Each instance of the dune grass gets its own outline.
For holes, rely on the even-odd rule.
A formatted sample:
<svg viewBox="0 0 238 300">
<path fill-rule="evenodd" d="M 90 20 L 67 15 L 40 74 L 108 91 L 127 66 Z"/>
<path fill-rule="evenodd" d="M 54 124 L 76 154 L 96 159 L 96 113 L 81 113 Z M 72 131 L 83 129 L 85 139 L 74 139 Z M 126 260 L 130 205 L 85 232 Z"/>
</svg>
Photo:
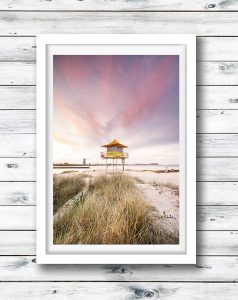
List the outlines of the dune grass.
<svg viewBox="0 0 238 300">
<path fill-rule="evenodd" d="M 82 191 L 85 186 L 84 176 L 80 174 L 79 175 L 71 176 L 64 176 L 54 175 L 53 180 L 53 211 L 54 213 L 68 201 L 69 199 L 78 194 Z"/>
<path fill-rule="evenodd" d="M 134 179 L 136 183 L 143 184 L 145 183 L 145 181 L 139 177 L 135 176 L 131 177 Z"/>
<path fill-rule="evenodd" d="M 133 178 L 122 174 L 110 176 L 98 176 L 90 183 L 88 191 L 85 196 L 83 201 L 73 207 L 61 217 L 54 221 L 54 244 L 168 244 L 178 243 L 178 233 L 174 231 L 170 231 L 159 226 L 159 223 L 155 216 L 151 207 L 142 197 L 136 189 Z"/>
<path fill-rule="evenodd" d="M 177 191 L 179 191 L 179 186 L 175 184 L 168 182 L 161 182 L 153 181 L 152 184 L 154 186 L 158 186 L 167 188 Z"/>
</svg>

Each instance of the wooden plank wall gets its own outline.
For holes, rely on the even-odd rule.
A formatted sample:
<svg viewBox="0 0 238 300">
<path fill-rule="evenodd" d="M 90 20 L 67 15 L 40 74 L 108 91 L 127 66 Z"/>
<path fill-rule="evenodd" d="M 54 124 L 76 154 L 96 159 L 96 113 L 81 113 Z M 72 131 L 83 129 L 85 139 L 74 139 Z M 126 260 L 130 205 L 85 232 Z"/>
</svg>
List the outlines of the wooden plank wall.
<svg viewBox="0 0 238 300">
<path fill-rule="evenodd" d="M 142 299 L 146 298 L 163 299 L 237 299 L 238 291 L 238 94 L 238 1 L 222 0 L 159 0 L 81 0 L 33 0 L 1 0 L 0 7 L 0 197 L 0 299 Z M 35 130 L 35 64 L 36 42 L 36 33 L 195 33 L 197 37 L 197 209 L 197 245 L 198 261 L 196 266 L 187 266 L 155 265 L 151 266 L 135 265 L 106 265 L 83 266 L 75 265 L 59 266 L 55 265 L 43 266 L 36 265 L 35 256 Z"/>
</svg>

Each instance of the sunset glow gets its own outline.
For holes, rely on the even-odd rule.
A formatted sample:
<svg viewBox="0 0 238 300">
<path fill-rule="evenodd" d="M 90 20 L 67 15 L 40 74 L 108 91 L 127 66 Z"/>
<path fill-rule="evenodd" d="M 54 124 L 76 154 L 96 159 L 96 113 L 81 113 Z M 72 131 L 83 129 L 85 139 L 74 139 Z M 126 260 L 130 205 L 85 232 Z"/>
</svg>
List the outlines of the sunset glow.
<svg viewBox="0 0 238 300">
<path fill-rule="evenodd" d="M 101 145 L 108 143 L 115 139 L 128 146 L 127 151 L 131 154 L 128 163 L 143 163 L 178 164 L 179 160 L 179 57 L 175 55 L 160 55 L 156 56 L 142 55 L 111 55 L 107 56 L 91 55 L 54 55 L 54 121 L 53 130 L 54 138 L 53 157 L 55 163 L 82 163 L 84 157 L 88 163 L 102 163 L 100 157 Z"/>
</svg>

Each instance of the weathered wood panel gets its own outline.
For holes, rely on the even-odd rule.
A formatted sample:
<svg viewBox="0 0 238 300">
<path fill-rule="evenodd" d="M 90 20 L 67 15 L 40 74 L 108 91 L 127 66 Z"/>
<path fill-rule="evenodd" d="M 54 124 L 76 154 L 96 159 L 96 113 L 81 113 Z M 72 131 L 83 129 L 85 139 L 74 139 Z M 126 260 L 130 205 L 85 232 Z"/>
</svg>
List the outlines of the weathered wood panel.
<svg viewBox="0 0 238 300">
<path fill-rule="evenodd" d="M 236 62 L 198 62 L 197 65 L 197 84 L 204 85 L 237 85 L 238 75 L 238 63 Z"/>
<path fill-rule="evenodd" d="M 197 230 L 227 230 L 234 231 L 238 230 L 238 225 L 237 221 L 238 215 L 238 206 L 197 206 Z M 35 206 L 2 206 L 0 212 L 0 230 L 35 230 L 36 226 L 35 221 L 35 214 L 36 210 Z"/>
<path fill-rule="evenodd" d="M 0 85 L 34 85 L 36 84 L 35 79 L 36 76 L 35 71 L 35 63 L 29 62 L 0 62 Z"/>
<path fill-rule="evenodd" d="M 238 255 L 238 232 L 236 231 L 198 231 L 197 234 L 197 254 L 200 255 Z"/>
<path fill-rule="evenodd" d="M 36 187 L 34 182 L 0 182 L 0 205 L 35 205 L 36 199 Z"/>
<path fill-rule="evenodd" d="M 197 37 L 197 61 L 238 61 L 238 54 L 237 50 L 238 42 L 238 37 Z M 0 61 L 35 61 L 36 57 L 36 37 L 12 36 L 10 37 L 1 37 L 0 54 Z"/>
<path fill-rule="evenodd" d="M 36 114 L 34 110 L 0 110 L 0 133 L 10 134 L 15 133 L 35 133 L 36 131 Z"/>
<path fill-rule="evenodd" d="M 36 232 L 34 231 L 0 231 L 0 255 L 35 255 L 36 253 Z"/>
<path fill-rule="evenodd" d="M 238 255 L 238 231 L 197 231 L 197 255 Z M 0 255 L 36 255 L 36 231 L 0 231 Z"/>
<path fill-rule="evenodd" d="M 237 181 L 238 179 L 238 167 L 237 169 L 238 158 L 199 158 L 201 159 L 197 159 L 197 181 Z"/>
<path fill-rule="evenodd" d="M 122 300 L 135 299 L 155 299 L 170 300 L 174 299 L 179 300 L 202 300 L 206 299 L 213 300 L 217 299 L 215 295 L 219 295 L 222 299 L 237 300 L 238 283 L 207 283 L 206 285 L 203 283 L 172 283 L 138 282 L 134 283 L 110 282 L 105 283 L 93 282 L 80 282 L 50 283 L 43 282 L 29 283 L 0 283 L 0 297 L 6 297 L 5 299 L 13 300 L 24 299 L 33 300 L 37 299 L 50 300 L 55 298 L 60 299 L 69 299 L 74 300 L 83 299 L 98 300 L 99 298 L 105 300 L 118 299 Z"/>
<path fill-rule="evenodd" d="M 238 59 L 237 46 L 238 41 L 238 37 L 197 37 L 197 44 L 196 42 L 197 50 L 197 60 L 200 61 L 237 61 Z"/>
<path fill-rule="evenodd" d="M 198 86 L 197 89 L 197 109 L 238 109 L 238 86 Z"/>
<path fill-rule="evenodd" d="M 223 257 L 225 256 L 198 256 L 196 265 L 140 265 L 50 265 L 44 266 L 36 264 L 36 257 L 32 256 L 0 256 L 1 281 L 161 281 L 159 282 L 168 281 L 184 281 L 209 282 L 213 281 L 220 282 L 234 282 L 238 280 L 238 271 L 237 256 Z"/>
<path fill-rule="evenodd" d="M 0 56 L 0 60 L 3 61 L 32 61 L 36 59 L 36 38 L 34 37 L 1 37 Z"/>
<path fill-rule="evenodd" d="M 237 205 L 238 201 L 237 202 L 238 188 L 238 183 L 236 182 L 197 182 L 197 204 L 200 205 Z"/>
<path fill-rule="evenodd" d="M 238 157 L 238 134 L 197 134 L 197 157 L 227 157 L 225 156 L 233 157 L 231 156 Z M 34 134 L 0 134 L 0 138 L 2 147 L 0 147 L 0 157 L 35 157 L 36 155 L 35 143 L 36 135 Z"/>
<path fill-rule="evenodd" d="M 238 110 L 198 110 L 197 113 L 197 133 L 237 133 L 238 131 L 237 125 L 238 115 Z"/>
<path fill-rule="evenodd" d="M 87 10 L 95 11 L 99 10 L 104 11 L 134 11 L 138 10 L 147 11 L 199 11 L 203 10 L 206 11 L 238 11 L 238 6 L 237 1 L 226 0 L 222 1 L 218 0 L 211 1 L 201 0 L 192 1 L 188 0 L 184 0 L 180 1 L 176 0 L 162 0 L 158 1 L 154 0 L 143 0 L 137 1 L 119 0 L 115 1 L 111 0 L 93 0 L 87 1 L 69 0 L 66 2 L 62 0 L 53 1 L 49 1 L 35 0 L 36 1 L 22 0 L 15 1 L 7 0 L 2 0 L 1 7 L 2 10 L 32 10 L 36 11 L 49 10 L 80 11 L 89 11 Z"/>
<path fill-rule="evenodd" d="M 238 229 L 237 223 L 238 213 L 238 206 L 200 206 L 198 207 L 197 208 L 197 229 L 204 230 L 234 230 Z"/>
<path fill-rule="evenodd" d="M 238 115 L 238 110 L 197 110 L 197 133 L 238 133 L 237 123 Z M 35 110 L 0 110 L 0 132 L 5 134 L 12 133 L 35 133 Z"/>
<path fill-rule="evenodd" d="M 1 98 L 0 105 L 0 109 L 35 109 L 36 107 L 36 90 L 35 86 L 0 86 L 0 92 Z"/>
<path fill-rule="evenodd" d="M 233 157 L 231 156 L 237 157 L 238 155 L 238 134 L 197 134 L 197 157 Z"/>
<path fill-rule="evenodd" d="M 237 199 L 238 189 L 238 182 L 197 182 L 197 205 L 238 205 Z M 35 182 L 0 182 L 0 205 L 35 205 Z"/>
<path fill-rule="evenodd" d="M 4 158 L 0 159 L 0 181 L 35 181 L 35 172 L 36 162 L 34 158 Z"/>
<path fill-rule="evenodd" d="M 0 148 L 0 157 L 35 157 L 36 155 L 35 142 L 36 144 L 36 135 L 34 134 L 0 134 L 1 147 Z"/>
<path fill-rule="evenodd" d="M 1 35 L 18 35 L 33 36 L 42 33 L 133 33 L 162 33 L 166 34 L 173 33 L 190 33 L 202 36 L 237 36 L 237 31 L 238 20 L 236 12 L 226 12 L 222 13 L 212 12 L 199 12 L 195 13 L 191 12 L 78 12 L 74 11 L 66 12 L 24 12 L 12 12 L 0 11 Z"/>
<path fill-rule="evenodd" d="M 35 230 L 36 228 L 36 210 L 34 206 L 2 206 L 0 212 L 1 217 L 0 218 L 0 230 Z"/>
<path fill-rule="evenodd" d="M 197 109 L 238 109 L 238 86 L 197 86 Z M 0 109 L 36 109 L 35 86 L 0 86 L 0 92 L 1 96 Z"/>
</svg>

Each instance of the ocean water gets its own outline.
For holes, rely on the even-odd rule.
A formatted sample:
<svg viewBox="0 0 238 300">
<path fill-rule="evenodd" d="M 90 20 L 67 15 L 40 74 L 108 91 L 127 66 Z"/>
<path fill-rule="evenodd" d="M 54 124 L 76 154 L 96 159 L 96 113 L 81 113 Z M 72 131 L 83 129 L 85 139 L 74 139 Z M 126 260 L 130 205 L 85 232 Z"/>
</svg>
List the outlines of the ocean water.
<svg viewBox="0 0 238 300">
<path fill-rule="evenodd" d="M 174 169 L 178 170 L 179 169 L 179 165 L 125 165 L 125 171 L 130 170 L 140 171 L 147 170 L 155 171 L 158 170 L 165 170 Z M 55 168 L 53 170 L 53 174 L 59 174 L 65 172 L 73 172 L 77 171 L 79 173 L 85 173 L 85 172 L 89 173 L 93 172 L 100 173 L 104 173 L 106 170 L 106 166 L 90 166 L 90 168 L 63 168 L 59 169 Z M 112 165 L 108 166 L 108 172 L 112 171 L 113 169 Z M 117 168 L 118 171 L 122 170 L 122 165 L 118 165 Z"/>
</svg>

